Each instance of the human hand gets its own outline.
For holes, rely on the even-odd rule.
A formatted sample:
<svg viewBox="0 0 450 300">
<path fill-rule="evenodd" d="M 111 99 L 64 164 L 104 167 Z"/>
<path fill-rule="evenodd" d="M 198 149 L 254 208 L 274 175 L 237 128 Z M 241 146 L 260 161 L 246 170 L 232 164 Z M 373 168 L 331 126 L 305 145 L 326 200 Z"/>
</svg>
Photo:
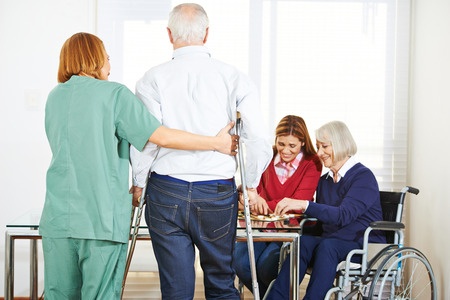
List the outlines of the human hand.
<svg viewBox="0 0 450 300">
<path fill-rule="evenodd" d="M 132 186 L 129 191 L 129 193 L 133 195 L 132 200 L 132 205 L 136 207 L 138 207 L 140 203 L 142 194 L 143 188 L 138 187 L 136 186 Z"/>
<path fill-rule="evenodd" d="M 251 207 L 257 203 L 258 201 L 257 196 L 258 198 L 258 196 L 257 192 L 255 188 L 247 188 L 248 203 Z"/>
<path fill-rule="evenodd" d="M 242 188 L 240 191 L 238 188 L 238 210 L 244 210 L 244 196 L 243 198 Z"/>
<path fill-rule="evenodd" d="M 251 213 L 255 214 L 255 212 L 253 208 L 258 201 L 257 196 L 258 198 L 258 195 L 255 188 L 247 188 L 247 193 L 249 209 L 250 209 Z M 242 210 L 243 210 L 245 205 L 244 194 L 242 190 L 242 185 L 239 185 L 237 189 L 238 191 L 238 202 L 239 206 L 238 207 Z"/>
<path fill-rule="evenodd" d="M 259 215 L 268 215 L 273 213 L 271 209 L 269 207 L 266 200 L 260 196 L 261 195 L 256 194 L 256 199 L 255 197 L 256 203 L 252 205 L 251 209 L 252 213 Z"/>
<path fill-rule="evenodd" d="M 245 205 L 244 194 L 242 189 L 242 185 L 240 185 L 237 187 L 238 195 L 238 209 L 243 210 L 244 210 Z M 247 187 L 247 193 L 248 203 L 250 210 L 255 202 L 255 195 L 252 193 L 254 192 L 248 192 L 253 190 L 257 191 L 254 189 L 248 189 Z M 253 194 L 250 194 L 251 193 Z"/>
<path fill-rule="evenodd" d="M 234 123 L 232 120 L 226 127 L 222 128 L 216 136 L 217 140 L 217 145 L 215 150 L 216 150 L 224 154 L 228 154 L 229 155 L 234 156 L 237 154 L 238 150 L 238 146 L 239 136 L 230 134 L 229 131 L 234 127 Z"/>
<path fill-rule="evenodd" d="M 306 210 L 307 206 L 307 200 L 300 200 L 288 198 L 284 198 L 279 202 L 278 203 L 275 209 L 275 214 L 278 215 L 283 215 L 288 213 L 288 211 L 292 211 L 292 210 L 296 211 L 300 211 L 304 212 Z"/>
</svg>

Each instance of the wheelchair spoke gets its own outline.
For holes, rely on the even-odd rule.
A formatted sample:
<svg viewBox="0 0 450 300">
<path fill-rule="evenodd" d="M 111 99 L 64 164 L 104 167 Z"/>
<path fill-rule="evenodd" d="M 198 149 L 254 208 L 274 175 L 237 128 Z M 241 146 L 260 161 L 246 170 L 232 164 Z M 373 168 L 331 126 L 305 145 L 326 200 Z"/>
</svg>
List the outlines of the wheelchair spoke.
<svg viewBox="0 0 450 300">
<path fill-rule="evenodd" d="M 391 299 L 395 300 L 416 299 L 437 299 L 437 295 L 436 282 L 430 265 L 424 254 L 413 248 L 404 248 L 397 251 L 387 258 L 384 261 L 380 266 L 371 283 L 369 295 L 369 299 Z"/>
<path fill-rule="evenodd" d="M 411 297 L 413 288 L 416 288 L 415 293 L 415 299 L 420 299 L 422 296 L 427 294 L 430 288 L 431 283 L 429 280 L 420 290 L 416 289 L 418 288 L 421 281 L 427 280 L 429 276 L 428 271 L 421 268 L 422 264 L 421 259 L 417 259 L 412 262 L 410 274 L 411 273 L 408 282 L 403 283 L 404 289 L 401 295 L 401 299 L 414 299 Z M 408 277 L 404 273 L 405 268 L 401 270 L 403 271 L 402 277 L 404 280 Z"/>
</svg>

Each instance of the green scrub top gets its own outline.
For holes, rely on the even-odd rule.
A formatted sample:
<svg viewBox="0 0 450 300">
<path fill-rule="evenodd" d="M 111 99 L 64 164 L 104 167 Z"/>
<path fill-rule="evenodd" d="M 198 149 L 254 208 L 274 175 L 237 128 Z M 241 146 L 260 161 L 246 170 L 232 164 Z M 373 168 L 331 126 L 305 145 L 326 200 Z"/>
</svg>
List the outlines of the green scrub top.
<svg viewBox="0 0 450 300">
<path fill-rule="evenodd" d="M 47 184 L 46 197 L 39 228 L 42 236 L 54 238 L 71 238 L 105 240 L 128 243 L 130 229 L 131 203 L 131 196 L 128 192 L 129 188 L 129 143 L 141 151 L 151 135 L 162 124 L 153 117 L 142 103 L 128 88 L 121 84 L 82 76 L 73 76 L 67 82 L 59 84 L 50 92 L 46 103 L 45 120 L 46 132 L 53 156 L 47 174 Z"/>
</svg>

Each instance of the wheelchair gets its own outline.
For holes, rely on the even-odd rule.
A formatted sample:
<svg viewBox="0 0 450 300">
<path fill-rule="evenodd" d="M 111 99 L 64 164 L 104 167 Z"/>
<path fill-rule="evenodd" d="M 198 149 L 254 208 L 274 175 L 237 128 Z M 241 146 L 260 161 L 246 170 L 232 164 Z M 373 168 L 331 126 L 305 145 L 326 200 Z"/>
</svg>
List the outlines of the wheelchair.
<svg viewBox="0 0 450 300">
<path fill-rule="evenodd" d="M 337 265 L 335 286 L 329 290 L 324 300 L 348 300 L 352 299 L 361 300 L 401 300 L 424 299 L 438 300 L 438 292 L 436 280 L 431 265 L 425 255 L 417 249 L 404 246 L 404 232 L 405 226 L 402 222 L 403 208 L 407 193 L 418 194 L 419 190 L 413 187 L 406 186 L 399 192 L 380 191 L 380 199 L 383 215 L 383 221 L 372 222 L 365 232 L 362 249 L 354 249 L 347 255 L 346 260 Z M 321 223 L 315 218 L 304 217 L 300 224 L 300 234 L 318 234 L 314 224 Z M 387 244 L 369 244 L 369 235 L 374 230 L 385 231 Z M 279 269 L 289 254 L 288 243 L 284 243 L 280 251 Z M 361 263 L 353 263 L 357 255 L 361 258 Z M 372 255 L 374 246 L 378 246 L 379 251 L 375 251 L 376 255 Z M 274 282 L 272 280 L 269 290 Z"/>
<path fill-rule="evenodd" d="M 375 299 L 403 300 L 408 299 L 438 299 L 438 293 L 436 281 L 431 265 L 425 255 L 417 249 L 404 246 L 404 233 L 405 226 L 402 222 L 403 209 L 406 193 L 418 194 L 420 190 L 407 186 L 399 192 L 389 192 L 381 191 L 380 196 L 383 213 L 383 221 L 372 222 L 365 232 L 363 248 L 353 250 L 348 254 L 345 262 L 341 263 L 338 267 L 335 286 L 329 290 L 325 298 L 326 300 L 333 299 L 356 299 L 360 300 Z M 370 259 L 369 255 L 369 247 L 368 238 L 372 230 L 385 230 L 388 244 Z M 357 255 L 362 257 L 361 264 L 356 266 L 352 262 L 352 258 Z"/>
</svg>

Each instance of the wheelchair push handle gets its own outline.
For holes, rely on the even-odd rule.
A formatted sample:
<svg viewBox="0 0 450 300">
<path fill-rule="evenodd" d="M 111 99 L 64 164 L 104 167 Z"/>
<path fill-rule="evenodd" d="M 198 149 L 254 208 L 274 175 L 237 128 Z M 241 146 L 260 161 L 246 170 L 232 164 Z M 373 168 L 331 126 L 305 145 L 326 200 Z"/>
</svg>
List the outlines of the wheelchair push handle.
<svg viewBox="0 0 450 300">
<path fill-rule="evenodd" d="M 415 195 L 419 194 L 419 189 L 409 186 L 407 186 L 404 188 L 404 192 L 408 192 L 413 194 Z"/>
</svg>

